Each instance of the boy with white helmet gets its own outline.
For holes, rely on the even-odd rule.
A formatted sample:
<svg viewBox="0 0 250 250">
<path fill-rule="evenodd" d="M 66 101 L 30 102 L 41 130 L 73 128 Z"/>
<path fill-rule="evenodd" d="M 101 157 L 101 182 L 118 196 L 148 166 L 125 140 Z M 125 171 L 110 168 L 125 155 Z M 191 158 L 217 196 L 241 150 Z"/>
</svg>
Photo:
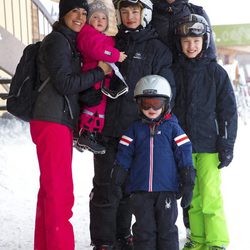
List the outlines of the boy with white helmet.
<svg viewBox="0 0 250 250">
<path fill-rule="evenodd" d="M 233 152 L 237 131 L 237 111 L 234 93 L 230 80 L 225 70 L 216 62 L 215 57 L 210 54 L 208 50 L 210 41 L 211 30 L 205 18 L 199 15 L 192 14 L 180 19 L 178 24 L 175 29 L 176 39 L 176 45 L 179 55 L 173 67 L 177 87 L 174 112 L 178 118 L 180 124 L 189 137 L 192 142 L 193 150 L 193 160 L 197 175 L 193 198 L 189 211 L 189 217 L 191 233 L 191 240 L 186 243 L 183 250 L 225 250 L 229 242 L 229 238 L 223 206 L 222 194 L 220 190 L 221 180 L 220 169 L 229 165 L 233 158 Z"/>
<path fill-rule="evenodd" d="M 155 75 L 149 75 L 140 79 L 135 88 L 134 95 L 138 107 L 140 119 L 133 123 L 121 138 L 119 143 L 115 166 L 112 173 L 113 190 L 118 194 L 120 187 L 124 182 L 129 171 L 128 190 L 132 194 L 130 200 L 132 212 L 135 216 L 136 221 L 133 226 L 134 244 L 134 250 L 179 250 L 178 229 L 175 224 L 178 215 L 176 198 L 180 192 L 182 197 L 181 206 L 186 207 L 190 205 L 195 176 L 192 159 L 192 148 L 191 143 L 187 136 L 180 127 L 175 116 L 170 113 L 171 89 L 167 80 L 161 76 Z"/>
<path fill-rule="evenodd" d="M 128 201 L 128 196 L 124 195 L 121 201 L 112 194 L 110 186 L 110 174 L 113 167 L 120 138 L 132 123 L 138 119 L 137 105 L 135 103 L 133 94 L 136 83 L 144 76 L 154 74 L 160 75 L 169 81 L 174 97 L 175 89 L 173 75 L 170 68 L 172 64 L 172 55 L 170 51 L 158 38 L 156 31 L 150 24 L 152 13 L 152 4 L 150 0 L 119 0 L 115 5 L 117 9 L 117 15 L 119 31 L 115 38 L 116 42 L 116 47 L 119 51 L 123 51 L 127 56 L 126 60 L 121 63 L 116 63 L 128 86 L 129 92 L 116 99 L 108 99 L 105 115 L 105 124 L 99 140 L 106 147 L 106 153 L 102 155 L 94 155 L 94 171 L 93 188 L 90 201 L 90 229 L 91 239 L 96 249 L 101 249 L 132 250 L 133 246 L 130 233 L 131 219 L 132 218 Z M 110 89 L 116 89 L 122 83 L 118 77 L 113 76 L 110 83 Z"/>
</svg>

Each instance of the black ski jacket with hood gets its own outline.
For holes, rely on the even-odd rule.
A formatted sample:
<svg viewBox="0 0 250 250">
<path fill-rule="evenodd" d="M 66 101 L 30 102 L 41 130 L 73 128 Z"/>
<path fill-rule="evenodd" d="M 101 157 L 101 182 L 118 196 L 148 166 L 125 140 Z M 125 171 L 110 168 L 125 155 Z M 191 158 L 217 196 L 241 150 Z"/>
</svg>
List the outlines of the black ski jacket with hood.
<svg viewBox="0 0 250 250">
<path fill-rule="evenodd" d="M 174 29 L 176 25 L 180 21 L 182 17 L 192 14 L 202 15 L 207 21 L 211 29 L 210 20 L 203 7 L 195 5 L 191 3 L 187 0 L 177 0 L 170 4 L 165 0 L 153 0 L 153 4 L 152 24 L 155 28 L 158 34 L 161 41 L 170 48 L 172 52 L 175 60 L 176 54 L 176 48 L 175 44 L 176 44 L 174 33 Z M 215 55 L 216 51 L 214 39 L 211 32 L 210 40 L 209 53 Z"/>
<path fill-rule="evenodd" d="M 193 59 L 187 59 L 182 53 L 179 57 L 177 62 L 173 65 L 173 69 L 176 85 L 176 93 L 175 104 L 173 112 L 177 117 L 181 126 L 191 140 L 194 153 L 213 153 L 220 152 L 224 150 L 233 150 L 237 132 L 237 111 L 235 97 L 231 82 L 227 73 L 222 66 L 217 63 L 214 58 L 209 57 L 206 55 Z"/>
<path fill-rule="evenodd" d="M 157 34 L 152 26 L 148 25 L 146 28 L 134 31 L 127 30 L 123 27 L 121 27 L 116 37 L 116 47 L 121 51 L 123 51 L 128 55 L 125 61 L 121 63 L 117 63 L 121 73 L 125 79 L 129 87 L 129 92 L 116 99 L 112 99 L 108 98 L 105 116 L 105 124 L 102 135 L 114 137 L 120 137 L 127 129 L 131 124 L 134 121 L 139 117 L 136 103 L 134 99 L 134 88 L 139 79 L 146 75 L 155 74 L 165 77 L 169 82 L 172 88 L 173 96 L 175 95 L 175 87 L 172 70 L 170 68 L 172 64 L 172 55 L 170 51 L 158 38 Z M 116 76 L 111 79 L 111 87 L 115 88 L 119 83 L 119 79 Z"/>
<path fill-rule="evenodd" d="M 33 120 L 41 120 L 54 122 L 69 126 L 70 128 L 74 128 L 78 119 L 80 107 L 79 100 L 79 92 L 87 89 L 104 78 L 104 73 L 101 68 L 97 68 L 85 73 L 81 73 L 81 59 L 79 54 L 76 49 L 76 39 L 77 33 L 71 30 L 58 22 L 54 24 L 52 32 L 44 38 L 39 53 L 38 61 L 39 77 L 40 82 L 45 81 L 49 76 L 49 81 L 42 90 L 37 99 L 34 106 L 33 115 Z"/>
</svg>

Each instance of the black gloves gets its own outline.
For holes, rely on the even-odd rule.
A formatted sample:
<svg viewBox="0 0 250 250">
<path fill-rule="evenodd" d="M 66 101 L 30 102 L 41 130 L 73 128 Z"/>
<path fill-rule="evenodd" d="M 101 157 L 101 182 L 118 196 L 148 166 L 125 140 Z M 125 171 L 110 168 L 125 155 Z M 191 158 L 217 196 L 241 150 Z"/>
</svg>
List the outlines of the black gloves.
<svg viewBox="0 0 250 250">
<path fill-rule="evenodd" d="M 121 186 L 124 184 L 128 174 L 128 170 L 127 172 L 124 168 L 117 164 L 115 164 L 114 167 L 111 172 L 111 188 L 114 195 L 119 199 L 123 198 L 122 197 L 122 190 Z"/>
<path fill-rule="evenodd" d="M 218 152 L 218 155 L 220 163 L 218 167 L 218 169 L 220 169 L 229 165 L 231 162 L 233 158 L 233 150 L 229 149 L 231 150 L 222 150 Z"/>
<path fill-rule="evenodd" d="M 193 194 L 193 190 L 195 182 L 195 169 L 192 167 L 183 167 L 183 168 L 179 170 L 180 180 L 181 184 L 180 189 L 182 198 L 181 201 L 181 207 L 186 208 L 190 205 L 192 200 Z"/>
<path fill-rule="evenodd" d="M 81 103 L 89 107 L 95 106 L 99 104 L 101 104 L 100 103 L 102 99 L 102 94 L 101 89 L 96 90 L 94 87 L 92 87 L 86 90 L 81 92 L 80 95 L 79 99 Z"/>
</svg>

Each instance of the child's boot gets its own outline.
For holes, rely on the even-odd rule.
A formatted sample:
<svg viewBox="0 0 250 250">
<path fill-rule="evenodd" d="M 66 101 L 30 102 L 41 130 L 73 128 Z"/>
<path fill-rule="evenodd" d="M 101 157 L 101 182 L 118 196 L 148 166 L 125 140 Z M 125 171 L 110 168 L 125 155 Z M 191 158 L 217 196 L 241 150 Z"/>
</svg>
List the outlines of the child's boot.
<svg viewBox="0 0 250 250">
<path fill-rule="evenodd" d="M 77 142 L 77 145 L 94 153 L 95 154 L 105 154 L 106 150 L 104 146 L 100 144 L 96 141 L 96 137 L 95 134 L 88 131 L 84 131 L 80 136 Z"/>
<path fill-rule="evenodd" d="M 183 249 L 181 250 L 205 250 L 205 245 L 200 243 L 195 242 L 191 240 L 187 242 L 186 242 Z"/>
<path fill-rule="evenodd" d="M 223 247 L 215 246 L 208 246 L 210 247 L 207 249 L 211 250 L 226 250 L 226 248 L 222 246 Z"/>
<path fill-rule="evenodd" d="M 74 131 L 73 136 L 73 147 L 80 152 L 84 152 L 84 148 L 80 147 L 78 144 L 79 135 L 78 132 Z"/>
<path fill-rule="evenodd" d="M 133 247 L 133 236 L 131 235 L 130 235 L 126 236 L 127 237 L 117 239 L 115 246 L 115 250 L 131 250 L 135 249 Z"/>
</svg>

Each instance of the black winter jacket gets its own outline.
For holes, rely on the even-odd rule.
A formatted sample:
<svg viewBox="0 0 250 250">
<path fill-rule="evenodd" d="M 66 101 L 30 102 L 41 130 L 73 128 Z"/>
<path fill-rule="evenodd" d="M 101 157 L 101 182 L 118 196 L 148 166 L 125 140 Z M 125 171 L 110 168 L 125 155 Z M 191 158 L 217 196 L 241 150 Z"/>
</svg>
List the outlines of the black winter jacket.
<svg viewBox="0 0 250 250">
<path fill-rule="evenodd" d="M 159 35 L 160 40 L 170 48 L 175 59 L 178 53 L 176 46 L 176 40 L 174 34 L 174 29 L 176 25 L 180 21 L 182 17 L 192 14 L 197 14 L 203 16 L 207 21 L 211 28 L 210 20 L 204 9 L 200 6 L 198 6 L 188 2 L 190 0 L 176 0 L 171 5 L 165 0 L 153 0 L 154 8 L 153 7 L 152 24 L 156 30 Z M 209 56 L 217 54 L 216 53 L 215 43 L 211 32 L 210 40 L 210 44 L 209 48 L 206 52 Z"/>
<path fill-rule="evenodd" d="M 108 99 L 105 116 L 105 124 L 103 134 L 107 136 L 119 137 L 125 132 L 132 122 L 138 119 L 138 113 L 137 106 L 134 99 L 134 87 L 141 77 L 152 74 L 157 74 L 166 78 L 170 83 L 173 93 L 175 93 L 175 86 L 172 72 L 170 68 L 172 61 L 172 55 L 170 51 L 158 38 L 158 36 L 155 31 L 150 25 L 145 28 L 138 31 L 128 31 L 122 28 L 119 31 L 116 37 L 116 46 L 120 51 L 124 51 L 127 55 L 127 59 L 123 62 L 117 64 L 129 87 L 129 92 L 114 100 Z M 111 87 L 115 88 L 119 83 L 118 77 L 113 77 L 111 80 Z"/>
<path fill-rule="evenodd" d="M 85 73 L 81 73 L 81 62 L 79 53 L 76 50 L 76 33 L 60 23 L 56 23 L 53 27 L 53 31 L 45 37 L 40 48 L 38 61 L 40 82 L 43 82 L 49 76 L 50 80 L 39 95 L 36 101 L 33 112 L 33 120 L 41 120 L 54 122 L 66 125 L 73 129 L 78 119 L 80 106 L 78 102 L 78 93 L 90 87 L 95 83 L 103 79 L 104 77 L 104 73 L 102 69 L 98 68 Z"/>
<path fill-rule="evenodd" d="M 184 56 L 179 58 L 179 61 L 173 65 L 173 69 L 176 85 L 176 97 L 173 112 L 177 117 L 181 126 L 188 136 L 192 143 L 194 153 L 213 153 L 228 149 L 233 150 L 235 140 L 237 131 L 237 113 L 235 97 L 230 80 L 225 70 L 213 60 L 207 58 L 193 59 L 186 59 Z"/>
</svg>

